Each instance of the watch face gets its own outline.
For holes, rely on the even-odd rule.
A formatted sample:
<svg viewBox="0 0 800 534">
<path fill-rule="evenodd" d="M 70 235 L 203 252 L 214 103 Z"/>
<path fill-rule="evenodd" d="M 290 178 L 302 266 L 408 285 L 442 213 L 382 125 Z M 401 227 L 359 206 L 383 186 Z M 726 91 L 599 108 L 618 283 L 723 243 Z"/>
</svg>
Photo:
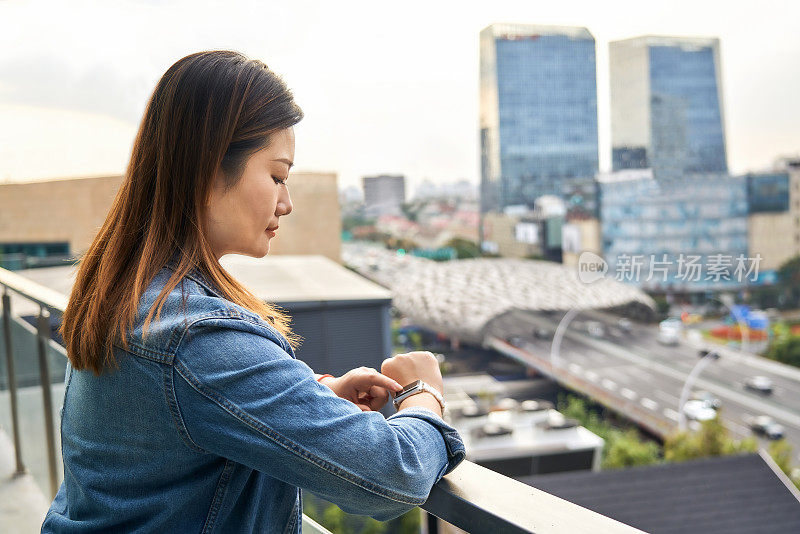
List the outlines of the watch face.
<svg viewBox="0 0 800 534">
<path fill-rule="evenodd" d="M 396 395 L 398 396 L 403 395 L 403 394 L 408 392 L 415 388 L 420 384 L 421 380 L 417 380 L 405 386 L 401 392 Z"/>
</svg>

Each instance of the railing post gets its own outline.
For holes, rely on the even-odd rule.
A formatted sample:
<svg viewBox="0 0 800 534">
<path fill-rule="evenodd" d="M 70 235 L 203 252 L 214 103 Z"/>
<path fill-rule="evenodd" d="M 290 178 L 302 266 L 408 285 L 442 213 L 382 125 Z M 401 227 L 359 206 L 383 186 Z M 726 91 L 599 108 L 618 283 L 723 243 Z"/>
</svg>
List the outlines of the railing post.
<svg viewBox="0 0 800 534">
<path fill-rule="evenodd" d="M 37 322 L 40 376 L 43 397 L 47 453 L 51 497 L 56 496 L 57 488 L 56 455 L 52 403 L 51 384 L 50 379 L 48 357 L 48 346 L 51 335 L 50 312 L 42 305 Z"/>
<path fill-rule="evenodd" d="M 5 342 L 6 364 L 8 385 L 11 410 L 12 428 L 16 466 L 15 475 L 19 475 L 25 473 L 25 468 L 22 462 L 18 416 L 17 391 L 13 352 L 12 348 L 11 313 L 10 295 L 8 293 L 8 288 L 4 286 L 4 291 L 2 297 L 3 323 L 3 327 Z"/>
</svg>

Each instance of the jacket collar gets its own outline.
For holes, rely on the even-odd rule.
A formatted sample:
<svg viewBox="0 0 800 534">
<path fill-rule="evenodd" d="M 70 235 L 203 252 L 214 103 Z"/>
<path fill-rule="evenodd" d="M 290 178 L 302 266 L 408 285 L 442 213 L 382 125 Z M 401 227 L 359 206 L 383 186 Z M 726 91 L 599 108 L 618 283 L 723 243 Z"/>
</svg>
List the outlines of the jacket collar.
<svg viewBox="0 0 800 534">
<path fill-rule="evenodd" d="M 196 264 L 190 268 L 186 276 L 202 286 L 211 293 L 217 297 L 224 298 L 214 284 L 209 279 L 199 268 Z M 177 271 L 180 260 L 180 253 L 175 251 L 165 265 L 167 267 L 173 271 Z"/>
</svg>

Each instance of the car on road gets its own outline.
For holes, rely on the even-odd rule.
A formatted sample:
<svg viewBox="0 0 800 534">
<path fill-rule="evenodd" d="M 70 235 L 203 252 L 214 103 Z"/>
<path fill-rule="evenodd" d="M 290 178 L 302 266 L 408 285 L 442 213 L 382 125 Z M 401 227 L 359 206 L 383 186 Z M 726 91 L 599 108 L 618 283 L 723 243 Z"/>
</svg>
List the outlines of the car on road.
<svg viewBox="0 0 800 534">
<path fill-rule="evenodd" d="M 595 321 L 590 321 L 586 323 L 586 330 L 589 335 L 594 338 L 603 338 L 605 335 L 605 329 L 602 323 Z"/>
<path fill-rule="evenodd" d="M 683 408 L 683 413 L 688 419 L 696 421 L 706 421 L 714 419 L 717 415 L 716 410 L 710 406 L 705 401 L 699 400 L 689 400 L 684 403 Z"/>
<path fill-rule="evenodd" d="M 785 430 L 783 426 L 776 422 L 769 416 L 762 415 L 753 418 L 749 423 L 749 425 L 752 431 L 757 434 L 772 440 L 777 440 L 785 436 Z"/>
<path fill-rule="evenodd" d="M 721 406 L 721 401 L 711 393 L 707 391 L 700 390 L 694 392 L 691 396 L 691 400 L 698 400 L 705 403 L 708 406 L 717 411 Z"/>
<path fill-rule="evenodd" d="M 664 345 L 674 346 L 679 344 L 679 330 L 670 328 L 661 328 L 658 333 L 656 339 L 658 342 Z"/>
<path fill-rule="evenodd" d="M 537 339 L 544 340 L 549 340 L 553 339 L 554 335 L 553 331 L 547 328 L 543 327 L 537 327 L 532 331 L 532 335 Z"/>
<path fill-rule="evenodd" d="M 521 347 L 524 343 L 524 339 L 518 336 L 511 336 L 506 339 L 508 343 L 516 347 Z"/>
<path fill-rule="evenodd" d="M 745 388 L 754 391 L 764 394 L 771 394 L 773 391 L 773 384 L 772 380 L 768 377 L 764 376 L 755 376 L 745 381 Z"/>
<path fill-rule="evenodd" d="M 720 358 L 719 352 L 713 349 L 700 349 L 698 352 L 698 356 L 701 358 L 711 355 L 710 357 L 716 360 Z"/>
<path fill-rule="evenodd" d="M 621 318 L 617 321 L 617 325 L 621 331 L 627 334 L 631 333 L 632 329 L 632 321 L 627 318 Z"/>
</svg>

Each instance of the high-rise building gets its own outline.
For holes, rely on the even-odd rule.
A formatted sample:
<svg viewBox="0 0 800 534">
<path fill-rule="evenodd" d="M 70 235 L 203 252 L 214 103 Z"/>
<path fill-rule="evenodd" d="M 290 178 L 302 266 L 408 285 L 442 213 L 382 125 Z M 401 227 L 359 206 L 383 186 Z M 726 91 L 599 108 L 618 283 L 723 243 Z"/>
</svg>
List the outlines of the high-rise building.
<svg viewBox="0 0 800 534">
<path fill-rule="evenodd" d="M 572 179 L 591 178 L 598 170 L 597 110 L 595 40 L 586 28 L 506 24 L 492 24 L 480 32 L 480 128 L 481 150 L 481 212 L 500 211 L 506 206 L 524 204 L 531 208 L 538 197 L 548 194 L 561 196 L 565 183 Z"/>
<path fill-rule="evenodd" d="M 378 175 L 380 176 L 364 177 L 363 182 L 365 209 L 365 215 L 372 217 L 377 217 L 383 215 L 397 215 L 401 213 L 401 206 L 405 201 L 405 179 L 403 175 Z"/>
<path fill-rule="evenodd" d="M 727 167 L 719 51 L 719 40 L 715 38 L 696 38 L 646 36 L 609 43 L 612 146 L 612 165 L 614 170 L 652 168 L 656 179 L 675 178 L 697 173 L 727 173 Z"/>
</svg>

